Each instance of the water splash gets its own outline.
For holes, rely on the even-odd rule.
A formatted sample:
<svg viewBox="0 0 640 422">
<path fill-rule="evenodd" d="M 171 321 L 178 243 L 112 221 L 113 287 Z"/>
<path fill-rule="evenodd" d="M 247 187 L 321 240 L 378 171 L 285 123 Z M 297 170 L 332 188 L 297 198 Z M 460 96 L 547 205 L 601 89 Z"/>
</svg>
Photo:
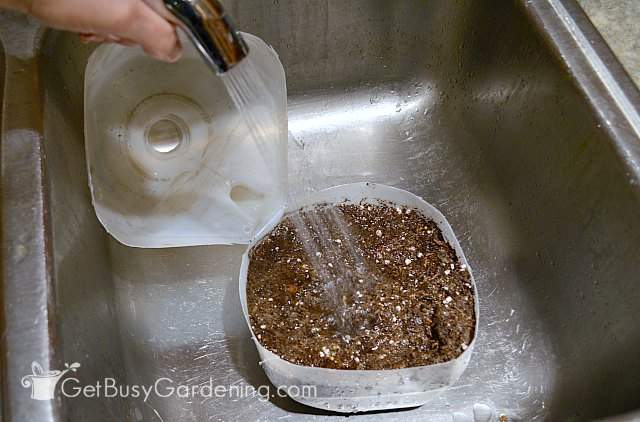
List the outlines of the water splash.
<svg viewBox="0 0 640 422">
<path fill-rule="evenodd" d="M 373 278 L 367 271 L 362 252 L 356 247 L 351 230 L 340 210 L 334 207 L 326 207 L 321 210 L 309 210 L 303 213 L 295 213 L 291 215 L 291 221 L 314 269 L 323 282 L 323 296 L 327 309 L 333 309 L 336 328 L 344 334 L 353 334 L 358 329 L 366 328 L 359 302 L 357 292 L 371 287 Z M 274 148 L 270 148 L 270 143 L 278 139 L 280 127 L 277 117 L 275 100 L 268 88 L 268 76 L 263 73 L 261 67 L 249 56 L 221 76 L 227 90 L 234 104 L 244 119 L 252 139 L 268 169 L 276 174 L 278 162 L 273 154 Z M 291 203 L 310 203 L 314 193 L 318 191 L 312 180 L 321 180 L 315 174 L 313 167 L 306 154 L 303 154 L 302 163 L 302 198 L 288 198 Z M 323 255 L 330 255 L 337 257 L 330 268 Z M 304 151 L 304 143 L 294 137 L 297 146 Z"/>
<path fill-rule="evenodd" d="M 221 76 L 228 93 L 240 114 L 244 119 L 252 139 L 256 146 L 268 169 L 274 172 L 280 170 L 275 167 L 277 163 L 274 153 L 275 149 L 268 146 L 279 138 L 280 126 L 277 115 L 277 105 L 272 94 L 268 88 L 267 77 L 258 65 L 254 61 L 250 55 Z"/>
<path fill-rule="evenodd" d="M 296 235 L 320 280 L 323 291 L 321 299 L 327 309 L 333 310 L 331 321 L 337 330 L 347 342 L 349 337 L 356 335 L 369 328 L 368 317 L 365 310 L 364 293 L 373 288 L 377 279 L 368 269 L 364 259 L 364 255 L 340 208 L 329 206 L 317 206 L 302 209 L 288 216 L 296 231 Z"/>
</svg>

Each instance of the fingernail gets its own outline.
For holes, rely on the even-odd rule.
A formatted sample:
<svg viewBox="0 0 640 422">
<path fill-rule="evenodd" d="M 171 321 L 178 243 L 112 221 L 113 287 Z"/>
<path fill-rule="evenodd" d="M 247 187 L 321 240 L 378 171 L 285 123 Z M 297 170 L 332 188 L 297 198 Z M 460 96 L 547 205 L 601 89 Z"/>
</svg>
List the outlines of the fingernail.
<svg viewBox="0 0 640 422">
<path fill-rule="evenodd" d="M 87 36 L 81 36 L 80 39 L 82 43 L 86 44 L 93 43 L 97 43 L 104 42 L 105 38 L 101 36 L 93 35 L 89 35 Z"/>
<path fill-rule="evenodd" d="M 182 49 L 180 45 L 176 44 L 174 48 L 169 54 L 166 60 L 172 63 L 175 62 L 179 60 L 182 54 Z"/>
<path fill-rule="evenodd" d="M 124 40 L 120 37 L 115 35 L 108 34 L 107 37 L 106 37 L 109 42 L 118 43 L 120 43 Z"/>
</svg>

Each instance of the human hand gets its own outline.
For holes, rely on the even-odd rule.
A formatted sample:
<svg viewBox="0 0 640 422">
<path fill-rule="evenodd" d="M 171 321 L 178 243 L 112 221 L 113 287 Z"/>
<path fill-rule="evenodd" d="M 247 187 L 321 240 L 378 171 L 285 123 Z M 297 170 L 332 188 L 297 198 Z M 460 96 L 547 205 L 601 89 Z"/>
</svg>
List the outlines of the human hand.
<svg viewBox="0 0 640 422">
<path fill-rule="evenodd" d="M 162 0 L 0 0 L 0 7 L 8 7 L 32 15 L 46 24 L 55 28 L 78 32 L 83 42 L 114 42 L 129 46 L 140 45 L 146 53 L 161 60 L 173 62 L 181 56 L 181 47 L 176 31 L 175 21 L 163 4 Z"/>
</svg>

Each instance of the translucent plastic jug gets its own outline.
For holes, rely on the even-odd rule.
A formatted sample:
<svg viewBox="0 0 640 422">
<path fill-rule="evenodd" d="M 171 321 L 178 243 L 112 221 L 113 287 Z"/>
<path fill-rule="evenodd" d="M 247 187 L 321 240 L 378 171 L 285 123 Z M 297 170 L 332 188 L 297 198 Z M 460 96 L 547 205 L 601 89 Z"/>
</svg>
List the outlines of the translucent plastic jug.
<svg viewBox="0 0 640 422">
<path fill-rule="evenodd" d="M 189 42 L 183 42 L 185 53 L 179 63 L 169 64 L 150 59 L 141 50 L 114 45 L 103 45 L 94 52 L 87 66 L 85 80 L 85 119 L 86 151 L 92 197 L 97 216 L 107 231 L 119 241 L 129 246 L 153 248 L 217 244 L 247 243 L 267 222 L 281 218 L 286 198 L 287 126 L 285 73 L 275 51 L 256 36 L 243 34 L 251 52 L 247 58 L 261 73 L 273 100 L 269 107 L 274 127 L 268 128 L 268 151 L 256 147 L 245 120 L 235 108 L 221 79 L 211 72 Z"/>
</svg>

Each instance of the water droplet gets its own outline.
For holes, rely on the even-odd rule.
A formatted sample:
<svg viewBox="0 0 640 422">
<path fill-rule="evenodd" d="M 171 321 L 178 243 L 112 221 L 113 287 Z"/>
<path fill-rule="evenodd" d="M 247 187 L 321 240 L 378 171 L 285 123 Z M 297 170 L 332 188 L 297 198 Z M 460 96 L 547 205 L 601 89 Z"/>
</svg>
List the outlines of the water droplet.
<svg viewBox="0 0 640 422">
<path fill-rule="evenodd" d="M 490 422 L 494 414 L 493 410 L 489 405 L 478 403 L 473 406 L 474 422 Z"/>
</svg>

